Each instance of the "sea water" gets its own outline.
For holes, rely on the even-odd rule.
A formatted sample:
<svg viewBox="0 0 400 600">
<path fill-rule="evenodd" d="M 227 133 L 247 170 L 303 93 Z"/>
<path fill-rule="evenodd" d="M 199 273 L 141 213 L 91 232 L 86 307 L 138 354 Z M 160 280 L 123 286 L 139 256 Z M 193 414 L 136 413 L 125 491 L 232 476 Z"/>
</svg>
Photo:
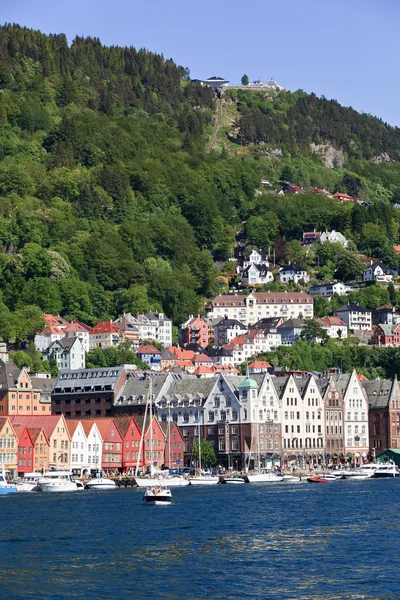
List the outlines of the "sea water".
<svg viewBox="0 0 400 600">
<path fill-rule="evenodd" d="M 336 481 L 325 484 L 258 484 L 173 488 L 174 504 L 165 507 L 142 505 L 142 489 L 123 489 L 52 494 L 40 493 L 19 494 L 0 497 L 1 523 L 0 585 L 1 597 L 8 600 L 31 598 L 40 599 L 263 599 L 400 599 L 399 517 L 400 480 L 371 480 L 367 481 Z"/>
</svg>

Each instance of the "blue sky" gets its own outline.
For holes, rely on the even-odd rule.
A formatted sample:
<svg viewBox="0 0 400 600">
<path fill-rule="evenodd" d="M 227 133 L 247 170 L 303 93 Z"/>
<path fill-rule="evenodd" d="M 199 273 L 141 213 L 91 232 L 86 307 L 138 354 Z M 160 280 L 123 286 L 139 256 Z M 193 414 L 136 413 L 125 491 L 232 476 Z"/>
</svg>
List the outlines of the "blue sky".
<svg viewBox="0 0 400 600">
<path fill-rule="evenodd" d="M 400 126 L 399 102 L 400 82 L 397 70 L 399 60 L 398 27 L 400 20 L 400 0 L 246 0 L 120 0 L 0 0 L 1 22 L 14 22 L 50 33 L 65 33 L 70 43 L 76 34 L 96 36 L 105 44 L 144 47 L 162 54 L 189 68 L 193 78 L 205 78 L 218 74 L 236 83 L 245 72 L 253 80 L 259 75 L 266 81 L 272 77 L 290 90 L 302 89 L 337 100 L 344 105 L 379 116 L 385 121 Z"/>
</svg>

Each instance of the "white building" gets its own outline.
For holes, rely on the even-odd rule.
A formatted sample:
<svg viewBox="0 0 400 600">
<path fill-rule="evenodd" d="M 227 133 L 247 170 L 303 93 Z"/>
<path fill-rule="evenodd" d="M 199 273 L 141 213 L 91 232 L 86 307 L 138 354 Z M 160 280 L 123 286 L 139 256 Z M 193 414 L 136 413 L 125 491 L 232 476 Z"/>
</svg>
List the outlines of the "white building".
<svg viewBox="0 0 400 600">
<path fill-rule="evenodd" d="M 89 471 L 92 470 L 101 470 L 102 460 L 103 440 L 100 432 L 95 422 L 88 420 L 83 420 L 82 423 L 83 428 L 86 435 L 87 443 L 87 463 Z"/>
<path fill-rule="evenodd" d="M 35 335 L 34 339 L 34 343 L 35 347 L 39 352 L 44 352 L 55 340 L 61 340 L 65 336 L 64 329 L 56 326 L 50 326 L 42 332 Z"/>
<path fill-rule="evenodd" d="M 329 337 L 336 339 L 344 339 L 348 337 L 348 329 L 346 324 L 341 318 L 327 316 L 316 320 L 316 322 L 322 326 L 326 331 Z"/>
<path fill-rule="evenodd" d="M 263 265 L 267 267 L 271 266 L 270 265 L 269 261 L 265 253 L 261 251 L 253 250 L 249 256 L 249 257 L 244 259 L 243 262 L 243 269 L 245 269 L 250 266 L 252 265 L 256 265 L 260 266 Z"/>
<path fill-rule="evenodd" d="M 73 370 L 85 368 L 85 350 L 79 337 L 65 337 L 53 342 L 43 353 L 43 358 L 46 360 L 56 359 L 58 370 Z"/>
<path fill-rule="evenodd" d="M 366 281 L 372 281 L 372 280 L 383 283 L 388 283 L 393 281 L 394 277 L 398 275 L 398 270 L 390 268 L 382 262 L 372 262 L 370 266 L 363 272 L 363 280 Z"/>
<path fill-rule="evenodd" d="M 313 318 L 313 302 L 312 297 L 303 292 L 252 292 L 248 295 L 240 294 L 235 294 L 219 295 L 213 300 L 209 309 L 209 317 L 214 319 L 221 318 L 236 319 L 240 321 L 245 325 L 251 325 L 264 318 L 271 318 L 282 317 L 286 319 L 293 318 Z"/>
<path fill-rule="evenodd" d="M 348 240 L 339 232 L 335 232 L 337 231 L 333 230 L 330 232 L 326 232 L 328 231 L 322 232 L 322 233 L 319 239 L 319 244 L 323 244 L 327 242 L 334 243 L 338 243 L 342 245 L 345 249 L 348 245 Z"/>
<path fill-rule="evenodd" d="M 90 344 L 90 339 L 89 332 L 91 328 L 81 323 L 73 322 L 67 326 L 64 330 L 65 336 L 67 338 L 72 337 L 72 338 L 76 337 L 80 339 L 85 352 L 89 352 Z"/>
<path fill-rule="evenodd" d="M 100 322 L 94 326 L 91 330 L 89 334 L 89 342 L 90 350 L 97 348 L 109 348 L 117 346 L 121 343 L 123 337 L 119 329 L 110 321 Z"/>
<path fill-rule="evenodd" d="M 358 331 L 370 331 L 372 328 L 372 312 L 359 305 L 349 303 L 334 311 L 334 316 L 339 318 L 346 323 L 349 330 Z"/>
<path fill-rule="evenodd" d="M 309 282 L 310 280 L 309 276 L 304 268 L 300 266 L 295 263 L 290 263 L 286 266 L 282 267 L 279 271 L 279 277 L 280 281 L 284 284 L 290 282 L 294 282 L 296 285 L 300 282 Z"/>
<path fill-rule="evenodd" d="M 264 285 L 274 280 L 273 269 L 265 265 L 251 264 L 251 265 L 242 270 L 240 274 L 242 281 L 249 286 L 254 285 Z"/>
<path fill-rule="evenodd" d="M 336 294 L 340 296 L 348 293 L 351 291 L 355 291 L 358 289 L 347 285 L 341 282 L 331 282 L 333 283 L 320 284 L 312 286 L 307 292 L 311 295 L 320 295 L 326 297 L 330 297 Z"/>
<path fill-rule="evenodd" d="M 368 409 L 367 397 L 360 383 L 359 379 L 355 370 L 350 374 L 339 375 L 336 379 L 336 383 L 343 398 L 344 406 L 344 419 L 345 457 L 351 458 L 351 456 L 359 463 L 366 459 L 369 449 Z"/>
<path fill-rule="evenodd" d="M 79 475 L 83 474 L 85 470 L 88 470 L 88 461 L 87 438 L 81 421 L 77 420 L 67 420 L 66 423 L 71 439 L 71 448 L 70 469 Z"/>
<path fill-rule="evenodd" d="M 224 348 L 232 352 L 233 362 L 235 365 L 239 365 L 251 358 L 259 354 L 272 351 L 281 345 L 281 335 L 277 329 L 271 329 L 265 332 L 255 329 L 251 329 L 248 334 L 242 335 L 235 338 L 228 344 Z"/>
<path fill-rule="evenodd" d="M 217 323 L 214 327 L 214 342 L 216 347 L 226 344 L 230 343 L 231 340 L 239 335 L 245 334 L 247 331 L 247 327 L 242 323 L 236 319 L 232 319 L 224 318 Z"/>
<path fill-rule="evenodd" d="M 139 314 L 135 317 L 128 313 L 119 318 L 114 321 L 115 326 L 119 327 L 122 322 L 130 321 L 129 322 L 131 326 L 138 330 L 140 340 L 153 340 L 159 342 L 165 347 L 172 345 L 172 321 L 165 317 L 164 313 L 151 312 L 144 314 Z"/>
<path fill-rule="evenodd" d="M 287 461 L 300 457 L 316 461 L 319 457 L 324 455 L 324 406 L 320 392 L 315 380 L 312 376 L 306 377 L 291 377 L 274 377 L 273 381 L 280 399 L 281 409 L 280 417 L 282 432 L 282 451 Z"/>
</svg>

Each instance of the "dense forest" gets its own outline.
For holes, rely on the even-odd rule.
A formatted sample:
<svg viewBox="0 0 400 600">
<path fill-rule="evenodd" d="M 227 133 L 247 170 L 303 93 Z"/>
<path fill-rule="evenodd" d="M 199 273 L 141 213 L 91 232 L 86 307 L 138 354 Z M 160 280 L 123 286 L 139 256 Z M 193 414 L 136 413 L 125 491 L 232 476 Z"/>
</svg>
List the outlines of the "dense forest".
<svg viewBox="0 0 400 600">
<path fill-rule="evenodd" d="M 397 262 L 392 245 L 398 242 L 399 216 L 393 205 L 400 196 L 400 168 L 398 162 L 377 163 L 370 159 L 386 151 L 393 162 L 400 157 L 399 131 L 369 116 L 307 94 L 279 92 L 272 100 L 253 92 L 242 92 L 237 100 L 240 142 L 206 153 L 217 102 L 213 90 L 190 81 L 188 71 L 161 56 L 145 50 L 103 46 L 98 39 L 78 37 L 69 45 L 64 35 L 47 35 L 11 24 L 0 29 L 0 337 L 19 340 L 36 329 L 43 310 L 92 324 L 128 311 L 163 310 L 176 324 L 203 308 L 205 299 L 227 288 L 215 261 L 229 259 L 243 221 L 247 221 L 246 234 L 251 245 L 281 249 L 282 260 L 291 257 L 320 267 L 319 278 L 328 279 L 340 272 L 348 281 L 360 273 L 357 251 Z M 344 205 L 318 194 L 279 196 L 269 194 L 259 186 L 262 176 L 278 183 L 282 178 L 300 185 L 341 189 L 366 200 L 368 205 Z M 347 235 L 354 245 L 344 253 L 334 250 L 304 255 L 298 241 L 303 230 L 337 228 Z M 309 143 L 324 140 L 343 149 L 345 164 L 329 169 L 308 149 Z M 282 157 L 269 159 L 264 151 L 265 144 L 282 148 Z"/>
</svg>

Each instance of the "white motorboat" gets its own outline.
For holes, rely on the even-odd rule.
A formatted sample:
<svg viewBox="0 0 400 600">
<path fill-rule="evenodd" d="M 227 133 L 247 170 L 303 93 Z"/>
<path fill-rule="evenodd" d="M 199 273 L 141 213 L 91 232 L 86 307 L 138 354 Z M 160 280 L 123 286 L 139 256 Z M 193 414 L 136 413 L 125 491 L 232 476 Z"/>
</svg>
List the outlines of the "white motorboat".
<svg viewBox="0 0 400 600">
<path fill-rule="evenodd" d="M 7 479 L 6 472 L 3 464 L 2 471 L 0 475 L 0 494 L 5 494 L 14 493 L 18 492 L 16 486 L 10 483 Z"/>
<path fill-rule="evenodd" d="M 183 477 L 179 476 L 169 476 L 165 478 L 160 480 L 161 485 L 166 485 L 169 487 L 182 487 L 187 486 L 191 483 L 190 482 L 189 480 Z"/>
<path fill-rule="evenodd" d="M 374 463 L 367 463 L 355 469 L 350 469 L 344 472 L 344 479 L 357 480 L 363 480 L 370 479 L 373 475 L 377 469 L 378 465 Z"/>
<path fill-rule="evenodd" d="M 384 463 L 378 465 L 375 471 L 371 477 L 375 479 L 400 477 L 400 473 L 395 464 L 396 463 Z"/>
<path fill-rule="evenodd" d="M 219 477 L 211 475 L 212 474 L 204 474 L 189 478 L 190 485 L 215 485 L 219 483 Z"/>
<path fill-rule="evenodd" d="M 305 478 L 304 480 L 300 477 L 295 475 L 289 474 L 285 475 L 283 475 L 282 480 L 283 482 L 290 483 L 299 483 L 303 481 L 305 481 Z"/>
<path fill-rule="evenodd" d="M 48 471 L 38 481 L 38 485 L 41 491 L 46 492 L 64 492 L 75 491 L 84 489 L 82 483 L 74 481 L 71 471 Z"/>
<path fill-rule="evenodd" d="M 226 478 L 225 479 L 225 483 L 232 484 L 244 484 L 245 482 L 243 477 L 237 476 L 230 476 Z"/>
<path fill-rule="evenodd" d="M 85 489 L 94 489 L 98 490 L 115 489 L 117 488 L 116 484 L 113 480 L 106 477 L 97 477 L 88 481 L 85 486 Z"/>
<path fill-rule="evenodd" d="M 261 469 L 259 473 L 247 474 L 247 479 L 249 483 L 277 483 L 282 482 L 283 478 L 282 474 L 277 473 L 274 471 L 263 469 Z"/>
<path fill-rule="evenodd" d="M 38 480 L 44 476 L 40 473 L 31 472 L 33 473 L 26 473 L 23 478 L 19 479 L 15 484 L 16 488 L 18 492 L 24 492 L 41 491 L 38 484 Z"/>
<path fill-rule="evenodd" d="M 334 474 L 330 473 L 320 473 L 321 477 L 329 481 L 336 481 L 338 479 Z"/>
<path fill-rule="evenodd" d="M 143 501 L 145 504 L 160 505 L 167 505 L 171 504 L 172 500 L 172 494 L 170 489 L 166 487 L 159 485 L 147 487 L 144 493 L 143 497 Z"/>
</svg>

